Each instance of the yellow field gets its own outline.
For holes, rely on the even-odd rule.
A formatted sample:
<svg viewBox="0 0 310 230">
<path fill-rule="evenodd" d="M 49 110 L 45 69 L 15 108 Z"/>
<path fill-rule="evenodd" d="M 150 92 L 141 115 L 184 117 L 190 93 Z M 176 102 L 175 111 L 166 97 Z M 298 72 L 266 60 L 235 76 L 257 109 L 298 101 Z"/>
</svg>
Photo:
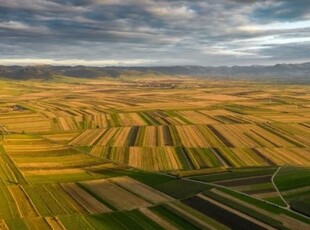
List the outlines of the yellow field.
<svg viewBox="0 0 310 230">
<path fill-rule="evenodd" d="M 175 80 L 178 86 L 174 89 L 155 87 L 147 88 L 142 86 L 151 84 L 151 79 L 140 80 L 132 79 L 132 82 L 123 83 L 119 81 L 94 80 L 77 85 L 63 82 L 42 84 L 37 83 L 23 85 L 23 90 L 18 91 L 19 83 L 14 84 L 19 96 L 6 95 L 0 109 L 0 122 L 3 134 L 10 134 L 3 141 L 5 151 L 11 156 L 21 169 L 38 169 L 40 164 L 44 169 L 66 167 L 82 164 L 85 160 L 82 155 L 67 156 L 62 159 L 67 163 L 55 162 L 50 157 L 47 163 L 41 162 L 39 157 L 33 157 L 35 151 L 41 152 L 60 151 L 73 147 L 81 148 L 94 155 L 147 170 L 164 171 L 201 169 L 212 167 L 234 167 L 280 165 L 288 164 L 306 166 L 310 165 L 308 154 L 310 143 L 310 108 L 307 94 L 308 86 L 291 85 L 291 86 L 265 84 L 260 91 L 253 82 L 195 81 L 186 78 Z M 17 156 L 27 150 L 32 151 L 30 159 L 25 156 Z M 36 135 L 34 139 L 27 141 L 26 135 L 31 136 Z M 17 104 L 21 109 L 12 109 Z M 9 83 L 4 87 L 11 88 Z"/>
</svg>

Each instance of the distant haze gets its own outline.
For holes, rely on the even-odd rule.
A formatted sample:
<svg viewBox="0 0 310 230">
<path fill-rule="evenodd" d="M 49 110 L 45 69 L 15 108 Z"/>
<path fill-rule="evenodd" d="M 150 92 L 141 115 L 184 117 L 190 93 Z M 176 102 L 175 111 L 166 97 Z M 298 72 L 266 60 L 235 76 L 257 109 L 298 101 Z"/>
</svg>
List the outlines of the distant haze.
<svg viewBox="0 0 310 230">
<path fill-rule="evenodd" d="M 135 77 L 140 76 L 153 76 L 155 81 L 157 76 L 185 76 L 205 78 L 226 78 L 237 79 L 254 80 L 291 82 L 302 83 L 310 83 L 310 63 L 305 63 L 301 64 L 279 64 L 271 66 L 261 66 L 257 65 L 249 66 L 238 66 L 228 67 L 224 66 L 218 67 L 190 66 L 168 66 L 146 67 L 123 67 L 119 66 L 103 67 L 75 66 L 54 66 L 50 65 L 30 66 L 0 66 L 0 77 L 12 79 L 44 79 L 42 80 L 52 79 L 56 76 L 61 76 L 81 78 L 90 78 L 109 77 L 116 78 L 124 76 L 131 76 Z"/>
</svg>

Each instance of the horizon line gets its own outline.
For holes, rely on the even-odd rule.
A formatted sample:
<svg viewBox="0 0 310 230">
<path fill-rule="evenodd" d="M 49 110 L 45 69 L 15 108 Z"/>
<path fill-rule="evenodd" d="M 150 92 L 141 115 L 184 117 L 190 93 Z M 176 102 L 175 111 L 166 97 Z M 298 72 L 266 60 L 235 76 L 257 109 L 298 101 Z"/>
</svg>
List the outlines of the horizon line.
<svg viewBox="0 0 310 230">
<path fill-rule="evenodd" d="M 297 62 L 284 62 L 272 64 L 260 64 L 238 65 L 217 65 L 219 66 L 213 65 L 208 65 L 182 64 L 160 65 L 93 65 L 73 64 L 75 65 L 69 64 L 50 64 L 46 63 L 38 64 L 1 64 L 1 60 L 0 62 L 0 66 L 11 67 L 37 67 L 41 66 L 64 67 L 81 67 L 102 68 L 150 68 L 171 67 L 202 67 L 206 68 L 211 67 L 217 68 L 218 67 L 247 67 L 264 66 L 264 67 L 280 65 L 299 65 L 306 64 L 310 63 L 310 59 L 309 61 Z"/>
</svg>

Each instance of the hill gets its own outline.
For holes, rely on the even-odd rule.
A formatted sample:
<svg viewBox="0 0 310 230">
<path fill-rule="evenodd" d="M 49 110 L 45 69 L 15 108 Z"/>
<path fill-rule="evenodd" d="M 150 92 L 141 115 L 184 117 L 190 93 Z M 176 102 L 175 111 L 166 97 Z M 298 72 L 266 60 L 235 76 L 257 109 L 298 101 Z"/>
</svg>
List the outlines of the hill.
<svg viewBox="0 0 310 230">
<path fill-rule="evenodd" d="M 5 78 L 14 79 L 48 79 L 56 75 L 81 78 L 111 77 L 116 78 L 125 75 L 145 75 L 149 74 L 158 75 L 183 76 L 208 77 L 227 78 L 235 79 L 258 80 L 283 81 L 296 82 L 310 82 L 310 63 L 305 63 L 301 64 L 278 64 L 271 66 L 262 66 L 258 65 L 246 66 L 235 66 L 229 67 L 225 66 L 215 67 L 193 66 L 175 66 L 137 67 L 123 67 L 119 66 L 103 67 L 75 66 L 53 66 L 49 65 L 33 66 L 0 66 L 0 76 Z"/>
</svg>

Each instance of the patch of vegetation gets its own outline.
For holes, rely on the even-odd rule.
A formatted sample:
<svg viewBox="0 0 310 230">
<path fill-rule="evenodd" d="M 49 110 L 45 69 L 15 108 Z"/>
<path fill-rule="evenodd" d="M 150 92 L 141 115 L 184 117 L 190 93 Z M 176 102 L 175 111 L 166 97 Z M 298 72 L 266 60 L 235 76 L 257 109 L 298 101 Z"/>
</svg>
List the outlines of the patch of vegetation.
<svg viewBox="0 0 310 230">
<path fill-rule="evenodd" d="M 213 187 L 205 184 L 185 180 L 181 179 L 177 179 L 170 182 L 164 183 L 157 186 L 155 188 L 175 198 L 180 199 L 192 196 L 198 193 L 211 188 Z"/>
<path fill-rule="evenodd" d="M 309 186 L 310 176 L 310 168 L 304 168 L 298 167 L 300 168 L 294 167 L 282 167 L 274 179 L 274 181 L 280 191 L 285 191 L 293 189 L 300 188 L 305 186 Z"/>
</svg>

